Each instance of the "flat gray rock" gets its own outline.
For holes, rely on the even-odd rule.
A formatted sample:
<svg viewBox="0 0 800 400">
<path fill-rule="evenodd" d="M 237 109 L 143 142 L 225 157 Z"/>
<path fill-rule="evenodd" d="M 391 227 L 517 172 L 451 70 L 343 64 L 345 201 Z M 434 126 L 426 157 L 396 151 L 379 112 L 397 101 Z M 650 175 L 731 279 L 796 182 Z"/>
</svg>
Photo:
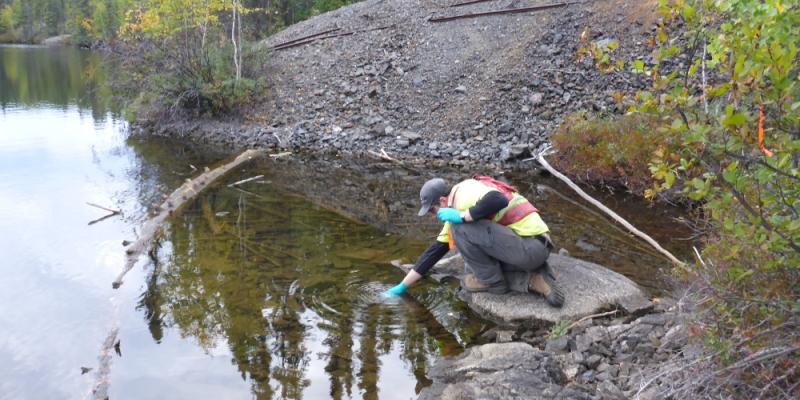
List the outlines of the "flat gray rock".
<svg viewBox="0 0 800 400">
<path fill-rule="evenodd" d="M 527 286 L 528 275 L 524 273 L 512 273 L 505 275 L 512 292 L 502 295 L 483 293 L 470 293 L 462 290 L 459 295 L 474 310 L 485 318 L 504 326 L 542 327 L 561 321 L 572 321 L 608 310 L 618 309 L 622 312 L 633 315 L 640 315 L 652 309 L 652 304 L 638 286 L 628 278 L 600 265 L 566 256 L 551 254 L 548 261 L 565 296 L 565 305 L 561 308 L 555 308 L 548 305 L 543 297 L 533 294 L 524 293 Z M 460 255 L 441 260 L 432 271 L 431 277 L 440 283 L 449 279 L 460 280 L 464 275 L 464 263 Z M 412 265 L 391 262 L 397 267 L 407 271 Z"/>
<path fill-rule="evenodd" d="M 558 364 L 549 354 L 524 343 L 515 342 L 499 344 L 488 344 L 471 348 L 459 356 L 438 361 L 429 371 L 428 376 L 434 383 L 420 393 L 419 400 L 423 400 L 518 399 L 534 400 L 539 399 L 591 399 L 589 394 L 576 389 L 562 387 L 564 380 Z"/>
</svg>

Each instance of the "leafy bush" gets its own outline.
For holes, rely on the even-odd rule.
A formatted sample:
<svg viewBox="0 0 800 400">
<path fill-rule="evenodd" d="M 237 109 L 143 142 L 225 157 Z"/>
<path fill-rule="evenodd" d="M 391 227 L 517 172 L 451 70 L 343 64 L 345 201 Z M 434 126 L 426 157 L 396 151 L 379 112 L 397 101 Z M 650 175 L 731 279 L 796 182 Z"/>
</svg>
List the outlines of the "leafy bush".
<svg viewBox="0 0 800 400">
<path fill-rule="evenodd" d="M 131 10 L 121 32 L 124 40 L 118 47 L 123 72 L 121 82 L 137 100 L 132 103 L 128 114 L 138 119 L 154 120 L 187 113 L 193 116 L 215 116 L 234 113 L 242 106 L 255 100 L 264 82 L 256 77 L 256 67 L 262 64 L 263 53 L 252 51 L 243 43 L 240 30 L 232 29 L 241 26 L 237 16 L 246 10 L 235 2 L 190 0 L 186 2 L 147 0 L 144 8 Z M 230 19 L 231 27 L 225 26 L 220 22 L 223 15 Z"/>
<path fill-rule="evenodd" d="M 134 119 L 145 120 L 167 119 L 180 116 L 217 116 L 235 113 L 241 106 L 249 103 L 257 96 L 259 88 L 263 86 L 261 81 L 241 77 L 238 81 L 233 78 L 232 67 L 224 63 L 225 50 L 212 49 L 204 56 L 186 58 L 182 55 L 175 55 L 180 51 L 177 45 L 161 42 L 159 46 L 139 43 L 124 49 L 118 63 L 122 66 L 117 82 L 135 101 L 128 104 L 129 112 Z M 136 52 L 142 56 L 130 56 Z"/>
<path fill-rule="evenodd" d="M 648 66 L 640 59 L 629 64 L 630 71 L 652 77 L 652 90 L 641 92 L 626 116 L 611 120 L 581 115 L 570 117 L 552 140 L 559 151 L 557 165 L 577 176 L 641 188 L 649 186 L 646 196 L 677 190 L 703 206 L 696 226 L 705 245 L 695 265 L 677 272 L 689 280 L 696 296 L 696 316 L 688 331 L 702 341 L 704 351 L 683 365 L 658 374 L 669 381 L 667 398 L 800 398 L 800 240 L 800 34 L 800 3 L 769 0 L 660 0 L 662 19 L 654 34 L 656 64 Z M 605 53 L 589 49 L 600 70 L 607 70 L 611 64 Z M 652 177 L 645 177 L 645 164 Z"/>
<path fill-rule="evenodd" d="M 664 23 L 658 32 L 657 64 L 650 69 L 639 63 L 632 68 L 653 76 L 653 91 L 640 93 L 641 103 L 631 111 L 661 118 L 660 133 L 676 143 L 670 151 L 656 155 L 650 167 L 656 181 L 651 194 L 681 185 L 688 198 L 702 202 L 705 249 L 688 276 L 698 288 L 699 317 L 693 329 L 704 341 L 712 368 L 690 371 L 684 385 L 676 385 L 679 393 L 696 397 L 733 398 L 797 398 L 800 393 L 800 344 L 797 334 L 800 323 L 800 185 L 800 92 L 798 60 L 800 5 L 796 2 L 749 0 L 677 0 L 669 3 L 661 1 Z M 669 38 L 670 25 L 683 27 L 679 35 Z"/>
</svg>

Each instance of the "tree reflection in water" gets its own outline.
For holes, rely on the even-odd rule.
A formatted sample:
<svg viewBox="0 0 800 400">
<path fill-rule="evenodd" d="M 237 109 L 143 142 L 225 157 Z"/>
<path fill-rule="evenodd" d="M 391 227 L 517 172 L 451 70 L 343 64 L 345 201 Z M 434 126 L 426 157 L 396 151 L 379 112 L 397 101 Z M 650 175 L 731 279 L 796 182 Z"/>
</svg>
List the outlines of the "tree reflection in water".
<svg viewBox="0 0 800 400">
<path fill-rule="evenodd" d="M 60 108 L 75 106 L 82 112 L 86 110 L 90 111 L 96 123 L 105 121 L 108 113 L 119 117 L 119 105 L 115 103 L 109 83 L 109 74 L 114 67 L 101 62 L 101 56 L 97 53 L 70 47 L 48 48 L 33 46 L 0 46 L 0 103 L 0 111 L 10 106 L 40 106 L 44 104 Z"/>
<path fill-rule="evenodd" d="M 435 357 L 460 353 L 487 325 L 467 312 L 449 291 L 426 284 L 414 291 L 421 300 L 406 299 L 398 304 L 381 303 L 380 295 L 400 274 L 388 265 L 388 260 L 402 256 L 413 258 L 424 244 L 392 237 L 306 202 L 301 198 L 277 191 L 269 185 L 251 184 L 246 190 L 217 188 L 202 196 L 177 217 L 165 233 L 155 267 L 151 271 L 139 304 L 154 340 L 161 341 L 165 329 L 177 329 L 183 337 L 191 338 L 207 351 L 226 342 L 241 376 L 250 383 L 255 399 L 300 399 L 321 372 L 308 370 L 314 360 L 322 360 L 332 399 L 360 398 L 379 399 L 379 382 L 392 382 L 399 374 L 416 378 L 415 393 L 430 384 L 424 373 Z M 405 370 L 383 370 L 381 364 L 392 357 L 399 358 Z"/>
</svg>

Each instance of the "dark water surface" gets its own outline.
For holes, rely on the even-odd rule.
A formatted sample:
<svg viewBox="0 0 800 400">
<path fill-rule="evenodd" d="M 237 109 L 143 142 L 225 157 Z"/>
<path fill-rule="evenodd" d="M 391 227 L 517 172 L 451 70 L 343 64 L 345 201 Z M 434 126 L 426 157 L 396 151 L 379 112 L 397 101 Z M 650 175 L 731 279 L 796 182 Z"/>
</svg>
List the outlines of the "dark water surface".
<svg viewBox="0 0 800 400">
<path fill-rule="evenodd" d="M 0 46 L 0 106 L 0 275 L 0 399 L 61 399 L 92 398 L 93 389 L 107 385 L 111 399 L 410 399 L 429 383 L 424 373 L 438 357 L 460 353 L 492 326 L 469 312 L 449 288 L 425 282 L 412 290 L 413 297 L 388 302 L 379 295 L 403 276 L 387 262 L 399 258 L 412 263 L 438 229 L 433 222 L 413 218 L 418 188 L 428 175 L 370 161 L 344 164 L 336 160 L 302 159 L 265 160 L 245 166 L 189 204 L 168 226 L 158 248 L 131 270 L 120 290 L 110 286 L 124 264 L 122 240 L 133 239 L 154 203 L 206 166 L 213 167 L 220 159 L 175 143 L 128 140 L 124 123 L 112 107 L 97 56 L 80 50 Z M 656 293 L 664 287 L 657 275 L 666 261 L 592 211 L 535 185 L 546 184 L 563 193 L 568 192 L 551 182 L 513 175 L 513 180 L 541 207 L 561 246 L 582 257 L 611 266 Z M 663 210 L 649 209 L 623 198 L 608 198 L 611 205 L 670 247 L 685 247 L 677 238 L 685 235 Z M 98 361 L 104 342 L 115 331 L 120 342 L 105 370 Z M 118 216 L 88 225 L 107 213 L 85 203 L 90 202 L 124 211 Z M 226 184 L 257 175 L 264 178 L 235 187 Z M 83 375 L 80 367 L 93 368 Z"/>
</svg>

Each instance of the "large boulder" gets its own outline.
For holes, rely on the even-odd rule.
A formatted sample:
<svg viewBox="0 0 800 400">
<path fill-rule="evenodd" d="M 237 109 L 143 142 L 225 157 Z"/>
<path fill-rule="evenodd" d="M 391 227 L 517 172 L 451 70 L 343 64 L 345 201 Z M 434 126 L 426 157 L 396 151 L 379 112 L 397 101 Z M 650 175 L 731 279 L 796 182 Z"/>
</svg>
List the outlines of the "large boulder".
<svg viewBox="0 0 800 400">
<path fill-rule="evenodd" d="M 565 296 L 565 304 L 560 308 L 550 307 L 540 295 L 524 293 L 527 286 L 528 275 L 524 273 L 508 273 L 506 277 L 512 292 L 502 295 L 486 293 L 471 293 L 461 289 L 460 296 L 478 314 L 503 326 L 536 328 L 550 325 L 559 321 L 577 320 L 583 317 L 614 309 L 637 316 L 652 309 L 652 304 L 638 286 L 626 277 L 600 265 L 562 255 L 552 254 L 548 261 Z M 461 280 L 465 274 L 463 259 L 459 256 L 453 256 L 440 261 L 433 270 L 431 277 L 438 281 Z M 408 271 L 411 265 L 392 262 L 396 266 Z"/>
<path fill-rule="evenodd" d="M 566 382 L 558 364 L 549 354 L 524 343 L 516 342 L 500 344 L 488 344 L 471 348 L 459 356 L 438 361 L 427 374 L 433 380 L 433 384 L 420 393 L 419 400 L 519 399 L 533 400 L 540 399 L 591 399 L 591 395 L 578 389 L 562 387 Z"/>
</svg>

